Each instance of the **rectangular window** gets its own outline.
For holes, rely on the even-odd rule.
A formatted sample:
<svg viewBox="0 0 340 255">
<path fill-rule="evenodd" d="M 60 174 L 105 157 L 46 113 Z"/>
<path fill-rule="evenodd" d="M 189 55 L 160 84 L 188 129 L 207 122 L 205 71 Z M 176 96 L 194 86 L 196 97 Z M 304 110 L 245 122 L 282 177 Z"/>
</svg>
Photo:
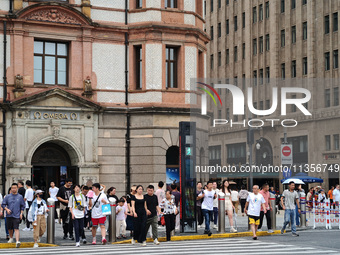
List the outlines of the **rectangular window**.
<svg viewBox="0 0 340 255">
<path fill-rule="evenodd" d="M 55 85 L 67 85 L 68 69 L 68 45 L 65 43 L 41 41 L 34 41 L 34 84 Z"/>
<path fill-rule="evenodd" d="M 165 8 L 177 8 L 177 0 L 165 0 Z"/>
<path fill-rule="evenodd" d="M 243 12 L 242 15 L 242 28 L 245 28 L 245 12 Z"/>
<path fill-rule="evenodd" d="M 339 62 L 338 58 L 339 58 L 338 54 L 338 50 L 334 50 L 333 53 L 333 68 L 336 69 L 339 67 Z"/>
<path fill-rule="evenodd" d="M 230 110 L 228 107 L 226 110 L 226 120 L 230 120 Z"/>
<path fill-rule="evenodd" d="M 259 72 L 259 84 L 262 85 L 263 85 L 263 80 L 264 76 L 263 69 L 260 69 Z"/>
<path fill-rule="evenodd" d="M 230 60 L 230 56 L 229 49 L 227 49 L 226 52 L 226 64 L 229 64 Z"/>
<path fill-rule="evenodd" d="M 270 49 L 270 38 L 268 33 L 266 36 L 266 51 L 269 51 Z"/>
<path fill-rule="evenodd" d="M 282 80 L 285 80 L 285 76 L 286 78 L 285 73 L 285 63 L 282 63 L 281 66 L 281 76 Z"/>
<path fill-rule="evenodd" d="M 264 102 L 262 101 L 260 101 L 260 105 L 259 106 L 260 110 L 264 110 Z"/>
<path fill-rule="evenodd" d="M 267 20 L 269 17 L 270 12 L 269 7 L 269 2 L 268 0 L 265 4 L 265 14 Z"/>
<path fill-rule="evenodd" d="M 284 13 L 285 11 L 285 0 L 281 0 L 281 4 L 280 7 L 281 13 Z"/>
<path fill-rule="evenodd" d="M 229 32 L 229 20 L 230 19 L 226 20 L 226 33 L 228 36 Z"/>
<path fill-rule="evenodd" d="M 325 54 L 325 71 L 331 70 L 330 69 L 330 54 L 331 53 L 327 52 Z"/>
<path fill-rule="evenodd" d="M 220 39 L 221 35 L 221 23 L 218 23 L 218 36 Z"/>
<path fill-rule="evenodd" d="M 257 38 L 253 39 L 253 55 L 257 55 L 257 39 L 255 39 Z"/>
<path fill-rule="evenodd" d="M 257 7 L 255 7 L 257 6 L 253 7 L 253 23 L 256 23 L 257 21 Z"/>
<path fill-rule="evenodd" d="M 325 89 L 325 107 L 330 107 L 331 106 L 330 99 L 330 89 Z"/>
<path fill-rule="evenodd" d="M 285 29 L 281 30 L 281 47 L 285 47 L 285 30 L 283 30 Z"/>
<path fill-rule="evenodd" d="M 263 53 L 263 37 L 262 35 L 259 39 L 259 52 L 262 53 Z"/>
<path fill-rule="evenodd" d="M 307 32 L 308 31 L 307 28 L 307 22 L 304 22 L 303 25 L 303 40 L 307 40 L 308 35 Z"/>
<path fill-rule="evenodd" d="M 177 65 L 178 57 L 178 48 L 172 47 L 168 47 L 167 45 L 166 50 L 166 88 L 177 88 L 178 86 L 177 70 L 178 64 Z"/>
<path fill-rule="evenodd" d="M 142 8 L 143 7 L 142 4 L 143 0 L 136 0 L 136 8 Z"/>
<path fill-rule="evenodd" d="M 212 70 L 214 67 L 214 56 L 215 55 L 211 54 L 210 59 L 210 66 Z"/>
<path fill-rule="evenodd" d="M 218 0 L 218 8 L 221 8 L 222 5 L 221 0 Z"/>
<path fill-rule="evenodd" d="M 297 108 L 295 104 L 292 104 L 291 107 L 291 112 L 296 112 L 297 110 Z M 292 99 L 296 99 L 296 95 L 292 95 Z"/>
<path fill-rule="evenodd" d="M 214 10 L 214 0 L 210 0 L 210 11 L 213 12 Z"/>
<path fill-rule="evenodd" d="M 238 60 L 238 50 L 236 45 L 234 48 L 234 62 L 237 62 Z"/>
<path fill-rule="evenodd" d="M 296 42 L 296 26 L 292 26 L 292 32 L 291 30 L 292 36 L 292 44 L 295 44 Z"/>
<path fill-rule="evenodd" d="M 266 75 L 265 73 L 266 77 L 266 82 L 269 83 L 270 81 L 270 67 L 266 67 Z"/>
<path fill-rule="evenodd" d="M 257 70 L 253 71 L 253 85 L 256 86 L 257 84 L 257 71 L 255 71 Z"/>
<path fill-rule="evenodd" d="M 212 25 L 210 28 L 210 35 L 212 41 L 214 38 L 214 29 Z"/>
<path fill-rule="evenodd" d="M 135 51 L 135 57 L 136 57 L 135 61 L 136 65 L 135 69 L 136 77 L 136 89 L 142 89 L 142 80 L 143 75 L 142 68 L 142 46 L 140 45 L 134 47 Z"/>
<path fill-rule="evenodd" d="M 335 134 L 334 136 L 333 134 L 333 138 L 334 150 L 339 150 L 339 134 Z"/>
<path fill-rule="evenodd" d="M 242 46 L 242 59 L 245 59 L 245 43 L 243 43 Z"/>
<path fill-rule="evenodd" d="M 218 52 L 218 66 L 221 66 L 222 63 L 220 62 L 222 62 L 221 57 L 222 59 L 222 55 L 221 52 Z"/>
<path fill-rule="evenodd" d="M 237 17 L 238 16 L 234 16 L 234 31 L 237 31 L 238 30 Z"/>
<path fill-rule="evenodd" d="M 296 0 L 291 0 L 291 9 L 295 9 L 296 7 Z"/>
<path fill-rule="evenodd" d="M 226 0 L 226 5 L 229 5 L 229 0 Z"/>
<path fill-rule="evenodd" d="M 308 64 L 307 57 L 304 57 L 303 60 L 303 75 L 307 75 L 308 73 Z"/>
<path fill-rule="evenodd" d="M 334 13 L 333 14 L 333 32 L 339 31 L 338 30 L 338 12 Z"/>
<path fill-rule="evenodd" d="M 262 21 L 263 19 L 263 6 L 261 3 L 259 6 L 259 21 Z"/>
<path fill-rule="evenodd" d="M 293 78 L 295 78 L 297 74 L 296 73 L 296 60 L 293 60 L 292 63 L 292 74 L 291 74 Z"/>
<path fill-rule="evenodd" d="M 334 88 L 333 89 L 333 106 L 338 106 L 339 104 L 339 89 L 340 88 L 336 87 Z"/>
<path fill-rule="evenodd" d="M 331 149 L 331 144 L 330 135 L 326 135 L 325 138 L 325 147 L 326 151 L 330 151 Z"/>
<path fill-rule="evenodd" d="M 266 110 L 270 109 L 270 100 L 266 100 Z"/>
<path fill-rule="evenodd" d="M 325 34 L 329 34 L 330 30 L 330 24 L 329 15 L 326 15 L 324 18 L 325 33 Z"/>
<path fill-rule="evenodd" d="M 307 0 L 302 0 L 302 4 L 305 5 L 307 4 Z"/>
</svg>

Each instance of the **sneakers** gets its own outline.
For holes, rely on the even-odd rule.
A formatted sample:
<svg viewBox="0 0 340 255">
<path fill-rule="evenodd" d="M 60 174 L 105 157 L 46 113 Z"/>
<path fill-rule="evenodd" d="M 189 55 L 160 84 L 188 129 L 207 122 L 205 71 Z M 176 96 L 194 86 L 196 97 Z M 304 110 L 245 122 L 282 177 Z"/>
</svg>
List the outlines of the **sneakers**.
<svg viewBox="0 0 340 255">
<path fill-rule="evenodd" d="M 30 231 L 30 228 L 24 227 L 26 228 L 22 229 L 22 231 L 26 231 L 24 232 Z"/>
<path fill-rule="evenodd" d="M 33 248 L 38 248 L 39 247 L 38 243 L 34 243 Z"/>
<path fill-rule="evenodd" d="M 55 223 L 59 223 L 59 220 L 57 219 L 56 218 Z"/>
<path fill-rule="evenodd" d="M 80 242 L 76 242 L 76 247 L 80 247 Z"/>
<path fill-rule="evenodd" d="M 134 246 L 135 242 L 134 238 L 133 237 L 131 240 L 131 244 L 133 244 Z"/>
<path fill-rule="evenodd" d="M 86 244 L 88 242 L 86 241 L 88 240 L 84 239 L 82 240 L 83 244 Z"/>
<path fill-rule="evenodd" d="M 14 239 L 13 238 L 9 238 L 8 243 L 14 243 Z"/>
<path fill-rule="evenodd" d="M 230 229 L 231 234 L 232 233 L 237 233 L 237 230 L 232 227 Z"/>
<path fill-rule="evenodd" d="M 159 245 L 160 244 L 157 238 L 154 240 L 154 244 L 156 245 Z"/>
<path fill-rule="evenodd" d="M 269 229 L 267 233 L 273 233 L 275 232 L 271 229 Z"/>
<path fill-rule="evenodd" d="M 261 228 L 256 231 L 261 232 L 263 231 L 263 230 Z"/>
<path fill-rule="evenodd" d="M 206 230 L 205 229 L 204 234 L 207 234 L 209 236 L 213 235 L 212 234 L 210 230 Z"/>
<path fill-rule="evenodd" d="M 75 240 L 74 237 L 75 236 L 69 236 L 70 241 L 71 240 Z"/>
<path fill-rule="evenodd" d="M 96 243 L 96 237 L 93 237 L 92 245 L 95 245 Z"/>
<path fill-rule="evenodd" d="M 215 225 L 214 224 L 213 229 L 218 229 L 217 225 Z"/>
<path fill-rule="evenodd" d="M 258 238 L 257 237 L 253 237 L 253 240 L 258 240 Z"/>
<path fill-rule="evenodd" d="M 108 242 L 107 241 L 104 237 L 104 239 L 102 239 L 102 245 L 104 245 Z"/>
<path fill-rule="evenodd" d="M 281 234 L 284 234 L 284 229 L 281 229 Z"/>
<path fill-rule="evenodd" d="M 292 233 L 293 238 L 294 237 L 298 237 L 300 235 L 296 233 Z"/>
<path fill-rule="evenodd" d="M 142 246 L 146 246 L 146 241 L 145 241 L 140 245 Z"/>
<path fill-rule="evenodd" d="M 68 238 L 67 234 L 66 236 L 65 234 L 63 237 L 64 240 Z"/>
<path fill-rule="evenodd" d="M 21 243 L 19 242 L 21 241 L 17 241 L 16 244 L 16 248 L 20 248 Z"/>
</svg>

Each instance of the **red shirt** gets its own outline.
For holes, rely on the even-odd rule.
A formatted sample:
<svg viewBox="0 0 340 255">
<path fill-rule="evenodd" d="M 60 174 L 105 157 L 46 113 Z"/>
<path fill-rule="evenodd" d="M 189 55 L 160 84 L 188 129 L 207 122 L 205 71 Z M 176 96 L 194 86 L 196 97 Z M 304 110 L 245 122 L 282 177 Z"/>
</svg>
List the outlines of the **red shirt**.
<svg viewBox="0 0 340 255">
<path fill-rule="evenodd" d="M 269 191 L 265 192 L 262 190 L 259 192 L 264 198 L 265 202 L 265 206 L 267 209 L 268 210 L 270 209 L 269 204 L 270 193 Z M 263 211 L 263 207 L 261 205 L 261 211 Z"/>
</svg>

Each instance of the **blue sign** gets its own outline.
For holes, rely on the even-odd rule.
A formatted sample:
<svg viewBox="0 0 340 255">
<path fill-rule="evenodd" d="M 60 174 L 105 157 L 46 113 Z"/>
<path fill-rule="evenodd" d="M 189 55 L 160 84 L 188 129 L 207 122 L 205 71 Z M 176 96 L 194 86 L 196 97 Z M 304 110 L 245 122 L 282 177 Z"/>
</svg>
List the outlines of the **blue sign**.
<svg viewBox="0 0 340 255">
<path fill-rule="evenodd" d="M 289 168 L 284 168 L 283 171 L 283 178 L 286 179 L 291 177 L 292 175 L 291 169 Z"/>
</svg>

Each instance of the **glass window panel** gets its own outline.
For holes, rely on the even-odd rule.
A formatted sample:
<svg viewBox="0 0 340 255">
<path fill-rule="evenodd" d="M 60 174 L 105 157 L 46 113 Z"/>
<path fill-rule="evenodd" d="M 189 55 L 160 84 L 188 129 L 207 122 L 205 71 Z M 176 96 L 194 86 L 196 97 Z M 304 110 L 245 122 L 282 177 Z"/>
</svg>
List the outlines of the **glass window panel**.
<svg viewBox="0 0 340 255">
<path fill-rule="evenodd" d="M 66 85 L 66 71 L 58 71 L 58 84 L 65 85 Z"/>
<path fill-rule="evenodd" d="M 56 45 L 57 44 L 49 42 L 45 42 L 45 54 L 54 55 L 57 53 L 55 51 Z"/>
<path fill-rule="evenodd" d="M 51 85 L 55 84 L 55 71 L 49 71 L 45 70 L 45 84 Z"/>
<path fill-rule="evenodd" d="M 174 63 L 170 63 L 170 74 L 171 84 L 171 88 L 175 87 L 174 86 L 174 78 L 173 80 L 174 76 Z"/>
<path fill-rule="evenodd" d="M 168 74 L 168 70 L 169 66 L 168 68 L 168 62 L 166 62 L 166 85 L 168 89 L 169 87 L 169 81 L 168 76 L 169 78 Z"/>
<path fill-rule="evenodd" d="M 34 44 L 34 53 L 39 54 L 43 54 L 43 42 L 35 41 Z"/>
<path fill-rule="evenodd" d="M 62 56 L 67 56 L 67 49 L 66 44 L 64 44 L 58 43 L 57 46 L 57 55 Z"/>
<path fill-rule="evenodd" d="M 37 69 L 42 70 L 42 56 L 34 56 L 34 69 Z"/>
<path fill-rule="evenodd" d="M 174 60 L 174 50 L 172 47 L 170 50 L 170 60 Z"/>
<path fill-rule="evenodd" d="M 64 58 L 58 58 L 58 71 L 61 71 L 66 72 L 66 59 Z"/>
<path fill-rule="evenodd" d="M 45 70 L 51 71 L 55 71 L 55 57 L 46 56 L 45 59 Z"/>
<path fill-rule="evenodd" d="M 42 70 L 34 69 L 34 83 L 42 83 Z"/>
</svg>

